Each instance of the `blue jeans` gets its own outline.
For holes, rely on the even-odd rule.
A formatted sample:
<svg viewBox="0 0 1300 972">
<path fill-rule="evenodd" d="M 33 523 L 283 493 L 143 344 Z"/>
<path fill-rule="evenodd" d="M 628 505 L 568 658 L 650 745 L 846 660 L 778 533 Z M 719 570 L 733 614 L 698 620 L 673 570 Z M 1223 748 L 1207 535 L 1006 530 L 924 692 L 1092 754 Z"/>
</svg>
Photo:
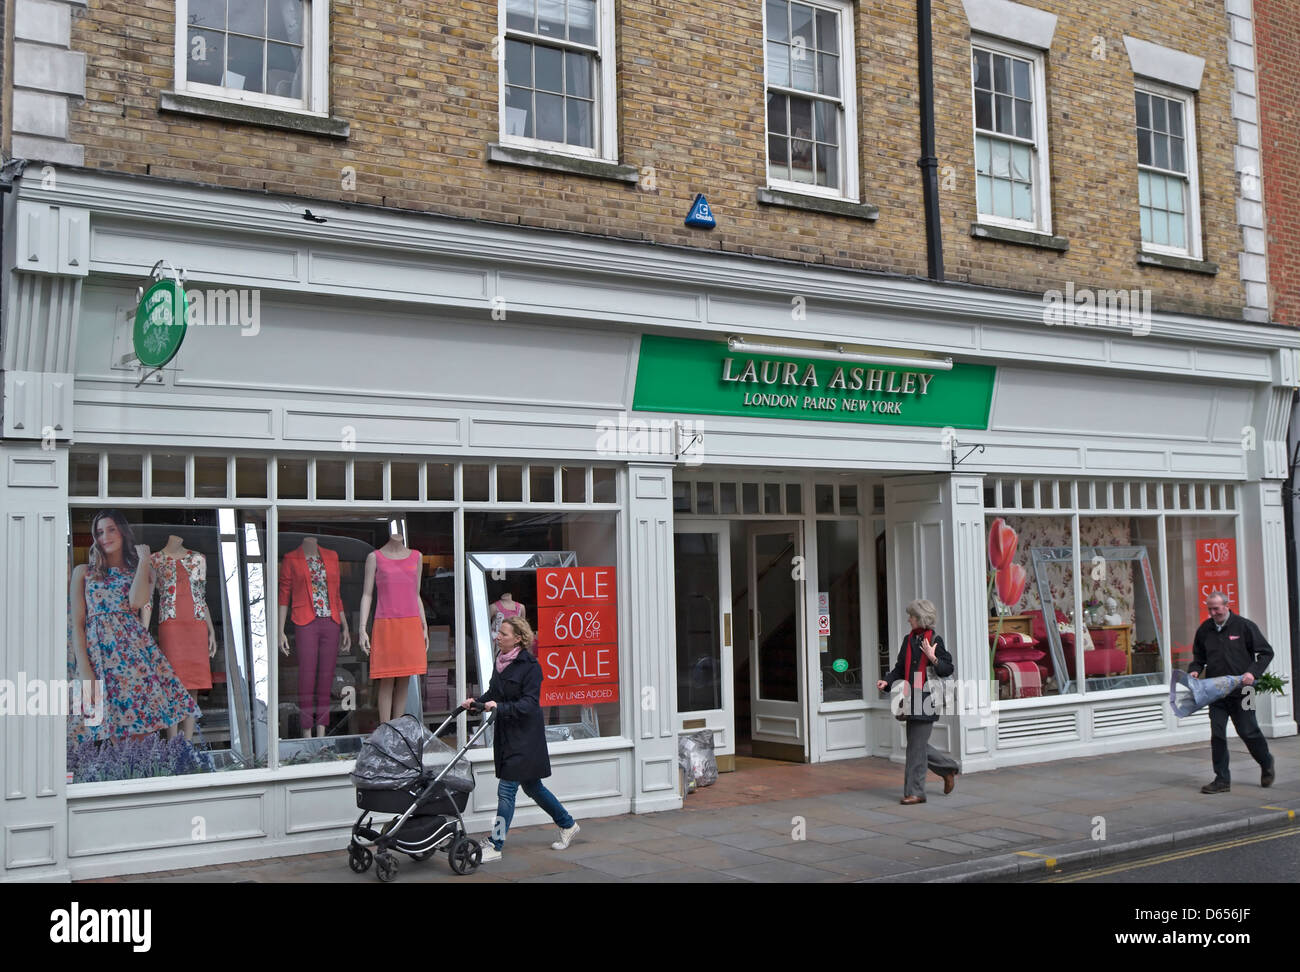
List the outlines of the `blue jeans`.
<svg viewBox="0 0 1300 972">
<path fill-rule="evenodd" d="M 506 835 L 513 818 L 517 792 L 521 785 L 518 781 L 498 780 L 498 802 L 497 817 L 493 825 L 490 841 L 495 849 L 499 851 L 503 848 Z M 574 820 L 559 801 L 543 784 L 540 779 L 522 783 L 522 787 L 526 795 L 550 816 L 561 829 L 574 826 Z"/>
</svg>

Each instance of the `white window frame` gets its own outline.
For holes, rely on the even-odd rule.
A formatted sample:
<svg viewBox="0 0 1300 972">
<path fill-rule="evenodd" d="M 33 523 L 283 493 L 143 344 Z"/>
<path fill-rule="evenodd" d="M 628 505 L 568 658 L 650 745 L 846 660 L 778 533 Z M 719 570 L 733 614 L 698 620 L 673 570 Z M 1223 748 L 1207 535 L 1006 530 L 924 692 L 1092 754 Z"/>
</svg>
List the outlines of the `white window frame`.
<svg viewBox="0 0 1300 972">
<path fill-rule="evenodd" d="M 1044 51 L 1014 44 L 984 35 L 974 35 L 970 45 L 970 55 L 972 62 L 976 49 L 1031 62 L 1034 103 L 1033 118 L 1035 137 L 1031 155 L 1031 164 L 1034 183 L 1032 195 L 1035 217 L 1034 221 L 1024 221 L 979 212 L 977 194 L 975 201 L 977 223 L 1052 235 L 1052 222 L 1050 184 L 1050 154 L 1048 145 L 1047 100 Z M 973 65 L 971 69 L 972 149 L 972 186 L 976 169 L 977 143 L 981 133 L 976 124 L 975 79 Z M 1007 138 L 1004 134 L 990 132 L 988 137 Z"/>
<path fill-rule="evenodd" d="M 763 102 L 764 108 L 763 147 L 768 188 L 796 194 L 838 199 L 856 203 L 859 199 L 856 66 L 856 49 L 854 29 L 854 4 L 849 0 L 795 0 L 805 5 L 835 12 L 839 19 L 841 115 L 842 124 L 840 170 L 841 186 L 829 187 L 772 178 L 768 146 L 769 122 L 767 115 L 768 94 L 772 89 L 768 78 L 766 2 L 761 3 L 763 14 L 762 52 L 764 72 Z M 779 88 L 779 92 L 806 97 L 812 93 L 791 88 Z"/>
<path fill-rule="evenodd" d="M 1139 77 L 1134 86 L 1135 93 L 1144 93 L 1180 102 L 1184 110 L 1184 148 L 1187 165 L 1187 196 L 1185 214 L 1188 245 L 1185 249 L 1141 241 L 1142 252 L 1176 256 L 1200 260 L 1202 251 L 1200 212 L 1199 172 L 1197 154 L 1195 102 L 1195 92 Z M 1177 175 L 1171 170 L 1162 170 L 1149 165 L 1146 169 L 1156 173 Z M 1133 121 L 1135 157 L 1137 150 L 1136 105 Z M 1137 168 L 1140 173 L 1145 168 L 1138 163 Z"/>
<path fill-rule="evenodd" d="M 614 0 L 596 0 L 598 48 L 592 49 L 582 45 L 569 45 L 579 49 L 590 50 L 594 56 L 597 70 L 594 86 L 597 103 L 593 112 L 595 129 L 592 148 L 509 134 L 506 118 L 506 88 L 505 57 L 507 33 L 507 0 L 498 0 L 498 41 L 497 45 L 499 144 L 580 158 L 594 159 L 614 163 L 618 161 L 616 63 Z"/>
<path fill-rule="evenodd" d="M 321 117 L 329 117 L 328 93 L 329 0 L 307 0 L 308 10 L 304 25 L 304 96 L 300 99 L 289 98 L 188 81 L 187 76 L 188 54 L 188 0 L 177 0 L 175 40 L 175 92 L 229 103 L 253 105 Z"/>
</svg>

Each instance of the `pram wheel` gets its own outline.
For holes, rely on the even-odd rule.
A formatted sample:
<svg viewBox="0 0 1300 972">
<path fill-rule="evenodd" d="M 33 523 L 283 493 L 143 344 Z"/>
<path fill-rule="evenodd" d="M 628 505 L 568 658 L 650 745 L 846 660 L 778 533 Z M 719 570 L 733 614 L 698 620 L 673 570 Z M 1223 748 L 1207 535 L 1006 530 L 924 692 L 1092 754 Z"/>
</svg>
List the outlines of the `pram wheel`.
<svg viewBox="0 0 1300 972">
<path fill-rule="evenodd" d="M 376 874 L 380 881 L 385 882 L 391 881 L 396 875 L 398 868 L 397 860 L 390 855 L 385 853 L 380 855 L 376 862 Z"/>
<path fill-rule="evenodd" d="M 373 855 L 370 850 L 355 843 L 351 843 L 348 848 L 349 866 L 357 874 L 363 873 L 369 869 L 373 861 Z"/>
<path fill-rule="evenodd" d="M 431 857 L 434 852 L 431 850 L 410 855 L 414 861 L 424 861 Z"/>
<path fill-rule="evenodd" d="M 453 842 L 448 852 L 449 864 L 454 872 L 461 875 L 469 874 L 476 870 L 481 862 L 481 846 L 475 840 L 459 835 Z"/>
</svg>

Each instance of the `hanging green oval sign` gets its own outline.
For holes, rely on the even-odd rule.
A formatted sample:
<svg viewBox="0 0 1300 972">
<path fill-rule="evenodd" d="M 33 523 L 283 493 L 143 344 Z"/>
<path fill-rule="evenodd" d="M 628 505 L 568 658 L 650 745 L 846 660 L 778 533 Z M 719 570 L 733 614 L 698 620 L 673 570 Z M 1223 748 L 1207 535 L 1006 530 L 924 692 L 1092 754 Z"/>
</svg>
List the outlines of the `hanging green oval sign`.
<svg viewBox="0 0 1300 972">
<path fill-rule="evenodd" d="M 133 334 L 133 345 L 136 356 L 145 367 L 158 368 L 165 366 L 178 353 L 186 331 L 185 298 L 183 289 L 178 280 L 163 279 L 150 286 L 143 296 L 136 310 Z"/>
<path fill-rule="evenodd" d="M 832 665 L 833 670 L 838 673 L 845 673 L 849 667 L 847 659 L 840 658 L 835 660 Z"/>
</svg>

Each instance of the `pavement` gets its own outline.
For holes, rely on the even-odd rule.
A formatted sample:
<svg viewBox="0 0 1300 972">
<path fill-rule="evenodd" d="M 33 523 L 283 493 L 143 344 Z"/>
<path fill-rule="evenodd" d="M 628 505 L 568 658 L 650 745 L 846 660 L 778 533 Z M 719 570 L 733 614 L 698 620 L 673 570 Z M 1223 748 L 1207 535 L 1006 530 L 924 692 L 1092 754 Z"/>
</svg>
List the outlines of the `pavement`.
<svg viewBox="0 0 1300 972">
<path fill-rule="evenodd" d="M 901 807 L 902 766 L 877 757 L 810 765 L 740 759 L 737 771 L 687 797 L 682 810 L 581 820 L 581 832 L 567 851 L 552 851 L 553 825 L 512 828 L 504 857 L 463 878 L 452 873 L 443 854 L 418 863 L 400 854 L 396 883 L 461 881 L 542 883 L 915 882 L 1021 881 L 1041 877 L 1057 869 L 1079 869 L 1276 828 L 1295 827 L 1300 803 L 1300 737 L 1270 740 L 1278 779 L 1270 790 L 1259 787 L 1259 770 L 1239 740 L 1231 738 L 1232 792 L 1205 796 L 1198 789 L 1212 778 L 1208 743 L 1059 761 L 959 776 L 954 793 L 945 797 L 938 777 L 929 778 L 927 804 Z M 374 868 L 358 876 L 348 869 L 345 834 L 338 851 L 105 879 L 101 882 L 313 882 L 376 883 Z"/>
</svg>

